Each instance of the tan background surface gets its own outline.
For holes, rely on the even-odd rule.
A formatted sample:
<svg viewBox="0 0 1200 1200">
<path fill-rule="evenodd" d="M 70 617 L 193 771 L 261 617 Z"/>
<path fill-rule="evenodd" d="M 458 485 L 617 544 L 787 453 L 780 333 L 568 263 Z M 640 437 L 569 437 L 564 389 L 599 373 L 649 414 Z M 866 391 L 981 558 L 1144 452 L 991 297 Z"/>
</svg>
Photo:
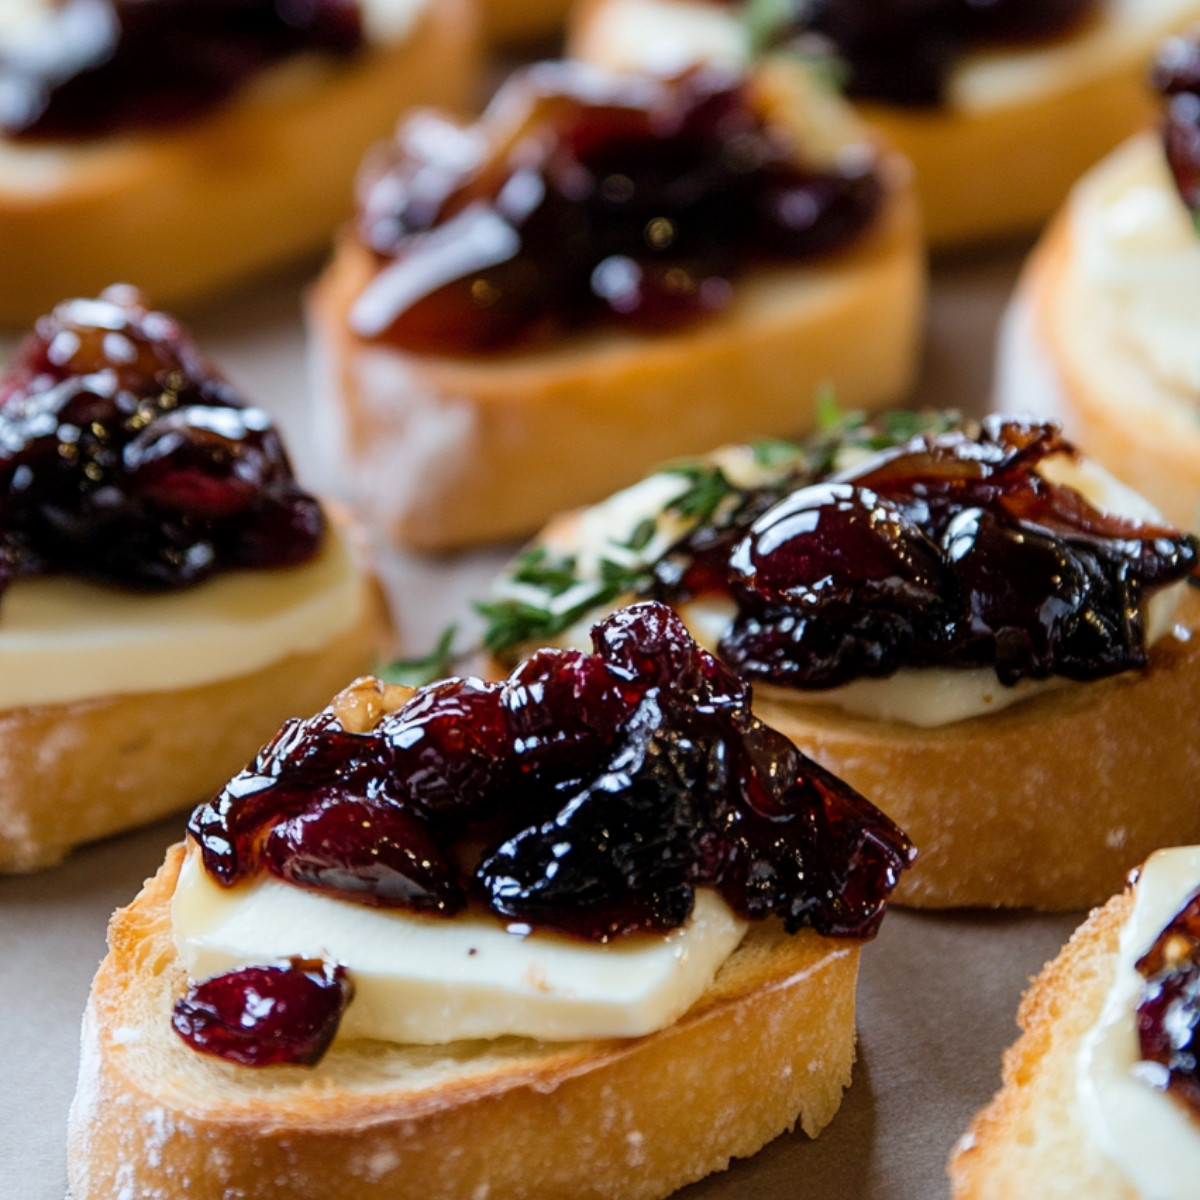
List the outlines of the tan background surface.
<svg viewBox="0 0 1200 1200">
<path fill-rule="evenodd" d="M 1013 1040 L 1016 1002 L 1029 976 L 1057 950 L 1079 918 L 966 914 L 922 916 L 894 911 L 864 958 L 860 989 L 860 1053 L 854 1083 L 837 1118 L 816 1143 L 798 1134 L 782 1138 L 756 1157 L 679 1194 L 693 1200 L 732 1197 L 919 1200 L 947 1195 L 944 1166 L 952 1144 L 998 1084 L 1000 1052 Z M 64 1125 L 76 1068 L 78 1023 L 92 973 L 104 950 L 104 927 L 113 907 L 129 900 L 182 830 L 181 818 L 80 852 L 59 870 L 0 884 L 0 1200 L 62 1200 L 65 1190 Z M 275 411 L 286 427 L 301 474 L 311 480 L 316 465 L 306 434 L 306 397 L 296 278 L 288 278 L 201 315 L 192 322 L 203 344 L 254 400 Z M 1023 247 L 937 263 L 925 370 L 917 401 L 980 410 L 987 396 L 994 328 L 1022 256 Z M 493 573 L 505 550 L 432 561 L 387 554 L 382 563 L 409 647 L 422 649 Z"/>
</svg>

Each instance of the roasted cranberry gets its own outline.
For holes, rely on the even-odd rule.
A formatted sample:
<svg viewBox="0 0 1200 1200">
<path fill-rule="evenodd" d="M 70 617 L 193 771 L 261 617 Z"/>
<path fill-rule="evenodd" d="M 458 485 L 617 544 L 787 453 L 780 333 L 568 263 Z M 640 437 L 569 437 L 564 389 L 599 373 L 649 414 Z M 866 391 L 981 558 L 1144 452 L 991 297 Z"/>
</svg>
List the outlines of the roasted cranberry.
<svg viewBox="0 0 1200 1200">
<path fill-rule="evenodd" d="M 818 33 L 829 39 L 848 68 L 847 90 L 850 94 L 908 106 L 932 106 L 942 102 L 949 77 L 962 56 L 977 46 L 997 41 L 1024 42 L 1067 35 L 1100 7 L 1100 0 L 816 0 L 799 8 L 799 18 L 793 32 Z"/>
<path fill-rule="evenodd" d="M 747 687 L 690 639 L 676 614 L 661 604 L 640 604 L 607 618 L 593 633 L 599 654 L 546 650 L 534 656 L 501 685 L 450 679 L 424 689 L 369 733 L 350 734 L 330 710 L 308 721 L 290 723 L 216 800 L 196 811 L 189 826 L 211 874 L 227 886 L 261 866 L 301 886 L 365 903 L 449 914 L 462 907 L 468 886 L 502 916 L 594 940 L 677 926 L 691 913 L 695 885 L 718 887 L 741 912 L 780 915 L 793 929 L 806 922 L 830 932 L 870 933 L 898 873 L 912 858 L 910 843 L 881 814 L 752 718 Z M 833 831 L 834 860 L 826 861 L 825 828 Z M 766 820 L 771 837 L 749 833 Z"/>
<path fill-rule="evenodd" d="M 876 931 L 884 913 L 884 900 L 914 856 L 902 833 L 875 809 L 823 769 L 800 754 L 782 735 L 755 721 L 739 749 L 737 765 L 743 792 L 752 802 L 729 807 L 722 815 L 721 833 L 728 847 L 721 888 L 732 906 L 750 918 L 779 915 L 791 932 L 806 924 L 829 936 L 871 937 Z"/>
<path fill-rule="evenodd" d="M 758 520 L 729 558 L 733 586 L 751 592 L 768 604 L 870 603 L 879 597 L 896 606 L 918 608 L 936 603 L 945 586 L 945 574 L 936 545 L 895 505 L 867 489 L 847 484 L 819 484 L 794 493 Z"/>
<path fill-rule="evenodd" d="M 1198 562 L 1197 540 L 1181 531 L 1100 512 L 1073 489 L 1051 483 L 1037 471 L 1044 458 L 1075 453 L 1055 426 L 993 417 L 977 433 L 955 432 L 920 436 L 905 446 L 887 449 L 831 480 L 799 487 L 759 516 L 751 505 L 710 536 L 694 531 L 669 551 L 649 590 L 677 601 L 695 593 L 693 564 L 698 564 L 705 588 L 727 591 L 738 610 L 720 645 L 721 657 L 742 676 L 803 688 L 829 688 L 863 677 L 887 676 L 903 666 L 994 667 L 1003 683 L 1055 674 L 1084 681 L 1142 666 L 1147 662 L 1142 604 L 1151 591 L 1188 577 Z"/>
<path fill-rule="evenodd" d="M 408 798 L 432 815 L 483 817 L 511 779 L 513 740 L 499 690 L 473 679 L 445 681 L 422 690 L 399 711 L 385 719 L 377 732 L 389 743 L 394 759 L 394 769 Z"/>
<path fill-rule="evenodd" d="M 1002 683 L 1010 684 L 1022 677 L 1044 678 L 1054 673 L 1072 678 L 1087 679 L 1146 665 L 1139 590 L 1122 586 L 1121 572 L 1105 572 L 1099 558 L 1085 545 L 1072 545 L 1025 528 L 1014 528 L 987 511 L 967 509 L 954 518 L 943 536 L 965 606 L 954 657 L 965 663 L 993 665 Z"/>
<path fill-rule="evenodd" d="M 502 698 L 518 766 L 523 775 L 555 775 L 560 768 L 566 773 L 587 770 L 607 751 L 634 706 L 635 694 L 599 657 L 576 651 L 542 650 L 517 667 L 502 688 Z"/>
<path fill-rule="evenodd" d="M 1167 1070 L 1167 1087 L 1200 1116 L 1200 894 L 1193 894 L 1160 934 L 1151 948 L 1135 965 L 1146 980 L 1137 1010 L 1137 1027 L 1141 1059 L 1159 1064 Z"/>
<path fill-rule="evenodd" d="M 277 485 L 286 469 L 286 457 L 268 414 L 259 408 L 235 409 L 190 406 L 166 414 L 127 444 L 122 454 L 131 492 L 166 510 L 190 514 L 205 519 L 220 519 L 246 511 L 266 488 Z"/>
<path fill-rule="evenodd" d="M 172 1022 L 174 1029 L 193 1049 L 245 1066 L 314 1065 L 324 1056 L 335 1036 L 343 1013 L 354 992 L 343 968 L 314 960 L 292 959 L 287 967 L 248 967 L 228 972 L 191 986 L 186 995 L 175 1003 Z"/>
<path fill-rule="evenodd" d="M 1164 45 L 1152 71 L 1152 81 L 1166 100 L 1162 134 L 1166 157 L 1181 198 L 1194 216 L 1200 212 L 1200 37 L 1193 35 L 1169 39 Z"/>
<path fill-rule="evenodd" d="M 299 814 L 274 825 L 264 845 L 262 859 L 270 871 L 288 882 L 373 906 L 407 908 L 450 915 L 461 910 L 466 900 L 454 869 L 447 862 L 419 814 L 395 803 L 334 795 Z"/>
<path fill-rule="evenodd" d="M 3 495 L 3 538 L 18 575 L 63 569 L 114 584 L 158 589 L 191 585 L 222 569 L 287 565 L 310 559 L 319 545 L 324 525 L 317 502 L 296 487 L 283 446 L 266 412 L 245 406 L 230 385 L 218 376 L 175 320 L 148 309 L 134 289 L 114 286 L 96 300 L 69 300 L 40 320 L 0 383 L 0 489 Z"/>
<path fill-rule="evenodd" d="M 519 74 L 502 89 L 479 124 L 465 131 L 422 113 L 402 127 L 390 152 L 370 159 L 359 187 L 359 236 L 381 258 L 378 274 L 358 299 L 350 319 L 360 336 L 387 340 L 418 353 L 487 353 L 557 335 L 594 320 L 630 325 L 640 330 L 665 329 L 713 312 L 730 302 L 732 277 L 758 256 L 804 257 L 842 247 L 871 223 L 883 196 L 870 149 L 861 160 L 821 172 L 796 163 L 789 143 L 764 120 L 751 85 L 708 67 L 672 80 L 608 73 L 580 63 L 541 63 Z"/>
<path fill-rule="evenodd" d="M 392 779 L 392 753 L 385 739 L 376 734 L 355 734 L 344 730 L 331 713 L 322 713 L 308 720 L 290 719 L 245 770 L 236 775 L 212 801 L 196 808 L 188 824 L 189 832 L 200 847 L 206 870 L 228 887 L 257 870 L 264 841 L 273 823 L 299 815 L 335 796 L 351 800 L 397 799 L 387 789 Z"/>
<path fill-rule="evenodd" d="M 355 51 L 362 42 L 361 16 L 355 0 L 60 0 L 20 37 L 0 38 L 0 131 L 9 136 L 71 138 L 159 127 L 194 118 L 221 103 L 256 72 L 280 58 L 305 50 L 341 56 Z"/>
</svg>

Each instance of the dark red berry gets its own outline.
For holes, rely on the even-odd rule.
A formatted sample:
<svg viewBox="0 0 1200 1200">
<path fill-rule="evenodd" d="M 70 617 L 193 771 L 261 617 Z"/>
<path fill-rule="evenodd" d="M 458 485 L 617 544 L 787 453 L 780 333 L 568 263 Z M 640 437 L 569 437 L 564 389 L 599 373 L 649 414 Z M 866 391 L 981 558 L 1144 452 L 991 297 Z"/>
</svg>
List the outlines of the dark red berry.
<svg viewBox="0 0 1200 1200">
<path fill-rule="evenodd" d="M 315 960 L 291 959 L 288 966 L 249 967 L 225 973 L 191 986 L 186 995 L 175 1003 L 172 1027 L 193 1049 L 245 1066 L 314 1065 L 324 1056 L 335 1036 L 343 1013 L 354 992 L 343 968 Z"/>
<path fill-rule="evenodd" d="M 291 565 L 313 557 L 324 529 L 317 501 L 296 487 L 284 449 L 267 413 L 247 406 L 205 360 L 185 331 L 172 318 L 149 309 L 134 289 L 114 286 L 97 299 L 67 301 L 39 321 L 0 383 L 0 487 L 4 497 L 2 538 L 16 574 L 63 570 L 119 585 L 156 589 L 189 586 L 220 570 Z"/>
<path fill-rule="evenodd" d="M 254 74 L 280 58 L 305 50 L 341 56 L 358 50 L 364 32 L 357 0 L 238 0 L 234 3 L 205 0 L 61 0 L 23 38 L 17 53 L 0 41 L 0 130 L 9 137 L 56 138 L 95 137 L 116 132 L 158 128 L 191 119 L 220 104 Z"/>
<path fill-rule="evenodd" d="M 513 740 L 499 689 L 474 679 L 441 682 L 421 690 L 412 700 L 382 722 L 377 732 L 390 746 L 397 780 L 402 781 L 403 795 L 435 817 L 485 817 L 513 775 Z"/>
<path fill-rule="evenodd" d="M 760 257 L 804 258 L 846 245 L 871 223 L 883 194 L 871 151 L 860 161 L 818 170 L 797 165 L 791 144 L 768 124 L 748 84 L 714 69 L 695 70 L 675 80 L 613 74 L 576 62 L 540 63 L 510 79 L 478 126 L 466 131 L 420 114 L 400 128 L 395 145 L 371 158 L 359 185 L 359 236 L 381 258 L 378 274 L 359 299 L 351 318 L 359 334 L 425 353 L 488 353 L 556 336 L 596 320 L 647 331 L 665 330 L 714 313 L 731 302 L 733 277 Z"/>
<path fill-rule="evenodd" d="M 1166 1067 L 1168 1089 L 1200 1116 L 1200 893 L 1193 893 L 1135 965 L 1146 980 L 1136 1011 L 1137 1032 L 1141 1059 Z"/>
<path fill-rule="evenodd" d="M 826 776 L 780 735 L 770 734 L 750 715 L 748 688 L 691 640 L 676 613 L 651 602 L 612 614 L 594 632 L 599 655 L 545 649 L 500 685 L 453 679 L 427 687 L 366 734 L 343 730 L 332 709 L 307 721 L 290 723 L 213 802 L 198 809 L 188 828 L 213 876 L 227 885 L 262 867 L 300 886 L 368 904 L 447 914 L 460 910 L 470 889 L 503 916 L 592 940 L 606 940 L 639 930 L 674 928 L 688 917 L 697 884 L 720 888 L 739 912 L 781 915 L 793 929 L 807 922 L 833 932 L 871 931 L 911 849 L 903 835 L 852 790 Z M 772 830 L 770 838 L 746 833 L 765 820 Z M 845 882 L 846 896 L 835 895 L 831 879 Z M 827 846 L 814 829 L 835 829 Z"/>
<path fill-rule="evenodd" d="M 318 802 L 299 815 L 275 823 L 266 839 L 261 857 L 268 870 L 290 883 L 372 906 L 395 907 L 451 915 L 461 910 L 466 899 L 456 871 L 446 860 L 420 815 L 395 803 L 333 795 Z"/>
<path fill-rule="evenodd" d="M 682 600 L 692 593 L 697 563 L 706 589 L 725 589 L 737 607 L 736 618 L 719 645 L 722 658 L 742 676 L 796 687 L 831 688 L 859 678 L 888 676 L 902 667 L 993 667 L 1005 684 L 1055 674 L 1084 681 L 1142 666 L 1147 661 L 1141 604 L 1153 590 L 1187 577 L 1199 561 L 1196 539 L 1179 531 L 1098 511 L 1073 489 L 1051 483 L 1037 471 L 1050 456 L 1075 454 L 1056 426 L 994 417 L 974 435 L 959 431 L 929 436 L 881 452 L 829 481 L 784 483 L 774 505 L 762 511 L 763 496 L 751 494 L 719 530 L 691 534 L 668 552 L 652 588 L 657 595 Z"/>
</svg>

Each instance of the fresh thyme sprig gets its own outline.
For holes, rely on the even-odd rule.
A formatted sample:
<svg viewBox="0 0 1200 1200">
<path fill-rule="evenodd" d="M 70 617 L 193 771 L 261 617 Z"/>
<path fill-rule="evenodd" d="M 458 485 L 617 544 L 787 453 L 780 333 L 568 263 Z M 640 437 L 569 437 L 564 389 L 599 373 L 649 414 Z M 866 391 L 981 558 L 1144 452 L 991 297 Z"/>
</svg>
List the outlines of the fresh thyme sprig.
<svg viewBox="0 0 1200 1200">
<path fill-rule="evenodd" d="M 377 676 L 387 682 L 416 688 L 453 675 L 458 664 L 473 652 L 456 652 L 452 646 L 459 630 L 457 625 L 450 625 L 440 636 L 433 650 L 425 656 L 398 659 L 378 666 L 374 672 Z"/>
<path fill-rule="evenodd" d="M 748 495 L 777 489 L 781 495 L 835 471 L 840 454 L 847 450 L 875 451 L 901 445 L 920 433 L 942 433 L 958 423 L 956 414 L 893 412 L 870 418 L 860 413 L 842 414 L 830 391 L 817 397 L 817 432 L 801 442 L 765 439 L 751 445 L 752 461 L 764 471 L 751 489 L 736 485 L 718 462 L 704 458 L 671 463 L 656 473 L 684 476 L 686 488 L 664 504 L 661 513 L 638 522 L 624 542 L 612 542 L 613 547 L 630 553 L 619 562 L 601 555 L 584 572 L 576 555 L 537 545 L 523 552 L 506 572 L 497 598 L 474 605 L 485 622 L 483 648 L 503 660 L 517 647 L 551 642 L 571 627 L 627 594 L 644 594 L 653 581 L 659 550 L 652 550 L 653 560 L 644 554 L 654 543 L 664 514 L 673 514 L 672 535 L 680 539 L 703 527 L 737 523 Z"/>
</svg>

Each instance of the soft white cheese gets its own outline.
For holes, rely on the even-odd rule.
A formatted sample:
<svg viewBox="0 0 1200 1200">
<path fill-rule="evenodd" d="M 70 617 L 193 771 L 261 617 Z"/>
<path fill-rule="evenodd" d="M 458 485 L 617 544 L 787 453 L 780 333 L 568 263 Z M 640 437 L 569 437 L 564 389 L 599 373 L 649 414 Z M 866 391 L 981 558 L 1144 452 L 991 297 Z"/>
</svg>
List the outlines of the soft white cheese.
<svg viewBox="0 0 1200 1200">
<path fill-rule="evenodd" d="M 205 873 L 195 847 L 190 845 L 171 906 L 176 946 L 191 978 L 200 979 L 238 967 L 267 964 L 296 955 L 340 963 L 349 970 L 356 993 L 344 1017 L 338 1036 L 428 1045 L 516 1034 L 548 1041 L 640 1036 L 672 1024 L 700 997 L 748 928 L 713 891 L 699 890 L 693 915 L 683 927 L 662 935 L 636 935 L 605 945 L 585 943 L 502 922 L 488 913 L 448 919 L 368 907 L 312 893 L 266 876 L 225 890 Z"/>
<path fill-rule="evenodd" d="M 1132 917 L 1122 930 L 1114 980 L 1097 1023 L 1083 1039 L 1076 1066 L 1076 1088 L 1080 1112 L 1094 1149 L 1113 1162 L 1146 1200 L 1194 1200 L 1200 1175 L 1200 1131 L 1190 1110 L 1163 1089 L 1165 1070 L 1156 1064 L 1140 1061 L 1136 1024 L 1136 1005 L 1144 982 L 1134 964 L 1150 947 L 1200 883 L 1200 846 L 1161 850 L 1149 858 L 1138 880 Z"/>
<path fill-rule="evenodd" d="M 1066 283 L 1070 300 L 1108 350 L 1140 365 L 1161 388 L 1194 409 L 1200 402 L 1200 297 L 1200 240 L 1171 178 L 1157 135 L 1150 133 L 1130 141 L 1110 157 L 1074 191 L 1070 205 L 1076 248 Z"/>
<path fill-rule="evenodd" d="M 297 567 L 223 573 L 191 589 L 155 594 L 122 591 L 63 576 L 18 580 L 0 599 L 0 709 L 76 701 L 96 697 L 193 687 L 254 672 L 290 655 L 319 650 L 360 619 L 365 598 L 361 572 L 345 535 L 331 525 L 315 560 Z"/>
</svg>

